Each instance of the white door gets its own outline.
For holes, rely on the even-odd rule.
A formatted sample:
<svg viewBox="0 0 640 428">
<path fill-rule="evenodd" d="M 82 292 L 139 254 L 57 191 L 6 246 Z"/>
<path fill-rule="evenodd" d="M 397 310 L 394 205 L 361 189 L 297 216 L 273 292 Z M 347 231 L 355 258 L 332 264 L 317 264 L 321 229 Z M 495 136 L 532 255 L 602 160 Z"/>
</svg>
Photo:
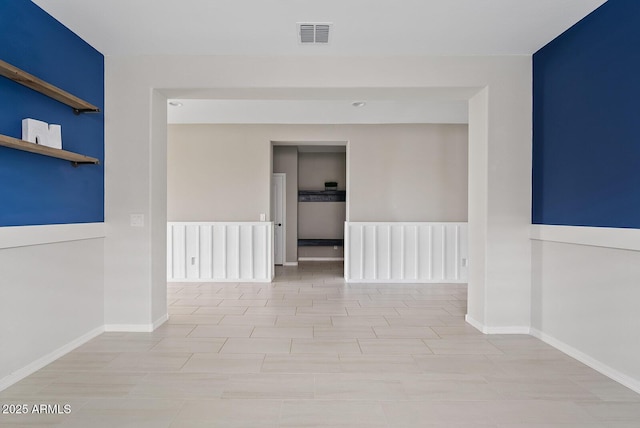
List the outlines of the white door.
<svg viewBox="0 0 640 428">
<path fill-rule="evenodd" d="M 272 181 L 272 220 L 274 223 L 274 264 L 278 265 L 282 265 L 285 260 L 286 249 L 285 240 L 285 202 L 286 174 L 284 173 L 274 173 Z"/>
</svg>

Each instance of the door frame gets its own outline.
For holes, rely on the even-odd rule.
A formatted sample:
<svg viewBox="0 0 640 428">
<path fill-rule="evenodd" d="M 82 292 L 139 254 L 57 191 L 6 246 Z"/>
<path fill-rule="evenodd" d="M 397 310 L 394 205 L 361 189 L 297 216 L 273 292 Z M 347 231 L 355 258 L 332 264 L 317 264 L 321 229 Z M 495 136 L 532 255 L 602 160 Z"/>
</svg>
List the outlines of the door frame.
<svg viewBox="0 0 640 428">
<path fill-rule="evenodd" d="M 276 177 L 282 177 L 282 204 L 281 208 L 282 216 L 282 226 L 280 226 L 282 230 L 281 248 L 280 248 L 282 256 L 282 265 L 286 265 L 287 259 L 286 222 L 286 173 L 272 173 L 272 188 Z M 276 202 L 275 193 L 272 193 L 271 200 L 271 212 L 274 229 L 274 267 L 276 264 L 275 250 L 276 244 L 276 227 L 275 210 Z"/>
</svg>

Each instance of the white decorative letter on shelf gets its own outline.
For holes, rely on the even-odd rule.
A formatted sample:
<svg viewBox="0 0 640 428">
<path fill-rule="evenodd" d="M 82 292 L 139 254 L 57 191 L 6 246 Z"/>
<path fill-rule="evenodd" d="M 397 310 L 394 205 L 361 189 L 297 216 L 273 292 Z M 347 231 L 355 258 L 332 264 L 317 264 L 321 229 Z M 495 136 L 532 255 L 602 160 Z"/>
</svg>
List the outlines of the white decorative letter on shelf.
<svg viewBox="0 0 640 428">
<path fill-rule="evenodd" d="M 62 149 L 61 125 L 50 124 L 45 122 L 28 118 L 22 120 L 22 139 L 29 142 L 36 144 L 58 149 Z"/>
</svg>

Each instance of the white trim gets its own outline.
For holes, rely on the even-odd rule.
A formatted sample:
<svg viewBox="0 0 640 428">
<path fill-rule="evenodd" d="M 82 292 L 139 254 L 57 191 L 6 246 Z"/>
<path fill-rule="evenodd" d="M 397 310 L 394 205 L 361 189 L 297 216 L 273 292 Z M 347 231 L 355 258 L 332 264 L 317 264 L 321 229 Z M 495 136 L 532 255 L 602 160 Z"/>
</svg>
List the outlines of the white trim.
<svg viewBox="0 0 640 428">
<path fill-rule="evenodd" d="M 271 223 L 266 221 L 264 222 L 259 221 L 251 222 L 239 222 L 235 221 L 231 222 L 187 222 L 181 221 L 179 222 L 167 222 L 167 224 L 177 226 L 203 225 L 208 225 L 206 226 L 215 225 L 238 226 L 259 226 Z"/>
<path fill-rule="evenodd" d="M 465 280 L 443 280 L 440 278 L 429 280 L 404 279 L 402 280 L 385 278 L 387 279 L 360 279 L 362 278 L 352 279 L 354 278 L 348 279 L 347 277 L 346 282 L 350 284 L 368 283 L 375 284 L 388 284 L 392 283 L 397 284 L 466 284 L 469 282 Z"/>
<path fill-rule="evenodd" d="M 283 266 L 291 266 L 293 267 L 298 266 L 298 262 L 283 262 Z"/>
<path fill-rule="evenodd" d="M 152 332 L 167 321 L 169 317 L 168 313 L 166 313 L 150 324 L 108 324 L 104 326 L 104 332 Z M 187 282 L 186 280 L 181 282 Z M 200 282 L 205 282 L 203 281 L 197 281 Z"/>
<path fill-rule="evenodd" d="M 167 279 L 167 283 L 268 283 L 272 282 L 273 278 L 273 274 L 271 274 L 271 277 L 267 278 L 258 279 L 252 278 L 203 278 L 199 279 L 175 278 Z"/>
<path fill-rule="evenodd" d="M 154 321 L 152 325 L 153 331 L 154 331 L 159 327 L 169 320 L 169 314 L 167 313 L 165 313 L 155 321 Z"/>
<path fill-rule="evenodd" d="M 487 333 L 485 333 L 491 335 L 530 335 L 531 328 L 527 326 L 514 326 L 494 327 L 486 327 Z"/>
<path fill-rule="evenodd" d="M 106 332 L 137 332 L 141 333 L 146 332 L 153 332 L 153 324 L 106 324 L 104 327 Z"/>
<path fill-rule="evenodd" d="M 286 201 L 287 185 L 286 181 L 287 175 L 286 173 L 272 173 L 272 180 L 276 177 L 281 177 L 283 186 L 282 187 L 282 198 L 281 202 L 282 220 L 282 226 L 278 226 L 282 229 L 282 239 L 280 251 L 281 252 L 283 264 L 285 262 L 287 254 L 287 248 L 286 225 L 287 225 L 286 218 L 286 213 L 287 209 Z M 272 220 L 272 224 L 274 225 L 273 238 L 274 243 L 273 260 L 275 266 L 275 224 L 276 220 L 275 217 L 275 213 L 276 209 L 275 204 L 275 200 L 271 202 L 273 203 L 272 212 L 274 213 L 274 217 Z M 272 153 L 273 151 L 273 145 L 272 147 Z"/>
<path fill-rule="evenodd" d="M 465 317 L 465 321 L 472 326 L 482 333 L 487 334 L 485 331 L 485 326 L 481 323 L 474 319 L 468 314 L 466 314 Z"/>
<path fill-rule="evenodd" d="M 22 226 L 0 227 L 0 249 L 38 245 L 81 240 L 103 238 L 106 236 L 104 223 L 76 223 L 74 224 L 40 225 L 30 226 Z"/>
<path fill-rule="evenodd" d="M 535 240 L 556 242 L 601 247 L 640 251 L 640 229 L 610 228 L 600 227 L 565 226 L 545 225 L 531 225 L 531 239 Z"/>
<path fill-rule="evenodd" d="M 101 334 L 105 331 L 103 326 L 100 326 L 75 339 L 50 353 L 17 370 L 4 378 L 0 379 L 0 391 L 5 389 L 25 378 L 65 355 Z"/>
<path fill-rule="evenodd" d="M 474 319 L 467 314 L 465 317 L 465 321 L 472 326 L 483 333 L 489 335 L 506 334 L 522 334 L 527 335 L 531 334 L 531 328 L 527 326 L 507 326 L 493 327 L 487 326 Z"/>
<path fill-rule="evenodd" d="M 350 235 L 349 221 L 344 221 L 343 248 L 344 261 L 343 270 L 343 276 L 346 282 L 349 277 L 350 276 L 346 273 L 350 271 L 350 254 L 349 250 L 350 246 Z M 347 173 L 347 182 L 349 179 Z M 347 190 L 347 197 L 349 192 Z M 347 166 L 348 164 L 348 158 L 347 160 Z M 347 211 L 348 209 L 348 203 L 347 205 Z"/>
<path fill-rule="evenodd" d="M 631 377 L 620 372 L 559 340 L 551 336 L 531 327 L 531 335 L 535 337 L 575 359 L 604 375 L 625 386 L 640 394 L 640 380 Z"/>
<path fill-rule="evenodd" d="M 344 257 L 299 257 L 298 259 L 299 263 L 301 261 L 344 261 Z"/>
</svg>

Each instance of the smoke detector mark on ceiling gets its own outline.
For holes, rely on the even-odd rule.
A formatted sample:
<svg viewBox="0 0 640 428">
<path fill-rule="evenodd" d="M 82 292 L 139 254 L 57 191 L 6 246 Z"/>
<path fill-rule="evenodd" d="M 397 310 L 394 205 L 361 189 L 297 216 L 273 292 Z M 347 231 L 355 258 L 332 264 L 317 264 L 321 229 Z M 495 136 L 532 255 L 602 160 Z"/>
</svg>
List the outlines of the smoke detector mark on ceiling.
<svg viewBox="0 0 640 428">
<path fill-rule="evenodd" d="M 329 41 L 329 34 L 332 23 L 298 23 L 298 28 L 299 42 L 303 44 L 327 44 Z"/>
</svg>

